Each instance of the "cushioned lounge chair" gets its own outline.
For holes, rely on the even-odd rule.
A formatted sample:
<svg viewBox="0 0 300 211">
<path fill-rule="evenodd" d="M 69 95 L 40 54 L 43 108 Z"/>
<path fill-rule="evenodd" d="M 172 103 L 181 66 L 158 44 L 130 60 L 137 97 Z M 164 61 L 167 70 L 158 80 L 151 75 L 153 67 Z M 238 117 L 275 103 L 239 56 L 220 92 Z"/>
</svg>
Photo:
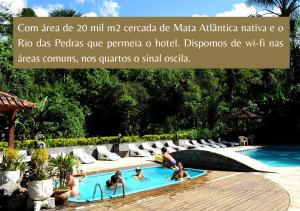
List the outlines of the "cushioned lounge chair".
<svg viewBox="0 0 300 211">
<path fill-rule="evenodd" d="M 68 154 L 64 153 L 60 152 L 62 153 L 53 153 L 49 155 L 51 159 L 52 158 L 55 159 L 56 158 L 60 155 L 65 156 Z"/>
<path fill-rule="evenodd" d="M 98 155 L 98 160 L 102 159 L 105 160 L 115 161 L 121 159 L 121 157 L 115 153 L 110 152 L 107 148 L 106 146 L 98 146 L 96 147 Z"/>
<path fill-rule="evenodd" d="M 215 144 L 211 144 L 207 142 L 203 139 L 201 139 L 200 142 L 201 144 L 210 146 L 214 148 L 219 148 L 221 147 Z"/>
<path fill-rule="evenodd" d="M 224 144 L 216 142 L 212 139 L 208 139 L 208 143 L 211 144 L 217 145 L 218 146 L 222 148 L 226 148 L 227 146 Z"/>
<path fill-rule="evenodd" d="M 192 149 L 198 147 L 193 144 L 188 140 L 183 140 L 183 144 L 189 149 Z"/>
<path fill-rule="evenodd" d="M 94 157 L 88 154 L 83 150 L 85 149 L 79 148 L 75 149 L 72 150 L 74 156 L 78 159 L 79 159 L 80 162 L 84 164 L 94 163 L 97 160 Z"/>
<path fill-rule="evenodd" d="M 196 147 L 201 148 L 212 148 L 210 145 L 198 143 L 196 140 L 191 140 L 191 143 L 195 145 Z"/>
<path fill-rule="evenodd" d="M 129 151 L 129 155 L 132 156 L 144 157 L 148 157 L 151 156 L 150 152 L 147 152 L 149 151 L 139 149 L 135 144 L 128 144 Z"/>
<path fill-rule="evenodd" d="M 166 148 L 168 153 L 172 153 L 177 151 L 171 147 L 166 147 L 160 142 L 156 141 L 155 143 L 156 149 L 157 147 L 160 151 L 164 146 Z"/>
<path fill-rule="evenodd" d="M 174 141 L 168 140 L 170 141 L 166 141 L 166 142 L 168 146 L 169 147 L 170 147 L 179 151 L 180 150 L 186 150 L 187 148 L 187 147 L 175 145 L 173 142 Z"/>
<path fill-rule="evenodd" d="M 161 150 L 157 149 L 158 148 L 153 148 L 153 147 L 148 144 L 150 143 L 142 143 L 142 148 L 147 151 L 155 155 L 160 154 L 161 154 Z"/>
</svg>

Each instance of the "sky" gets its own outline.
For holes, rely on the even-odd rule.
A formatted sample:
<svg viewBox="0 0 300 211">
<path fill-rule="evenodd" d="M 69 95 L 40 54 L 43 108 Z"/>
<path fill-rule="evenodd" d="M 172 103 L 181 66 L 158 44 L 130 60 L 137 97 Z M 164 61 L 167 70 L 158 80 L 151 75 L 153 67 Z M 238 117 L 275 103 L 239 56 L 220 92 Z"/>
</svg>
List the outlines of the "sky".
<svg viewBox="0 0 300 211">
<path fill-rule="evenodd" d="M 238 17 L 247 16 L 261 12 L 256 8 L 245 4 L 245 0 L 208 0 L 210 1 L 202 0 L 68 0 L 70 1 L 62 0 L 0 0 L 0 4 L 4 4 L 10 8 L 11 12 L 16 13 L 25 7 L 33 8 L 37 15 L 41 17 L 48 16 L 49 11 L 59 8 L 70 8 L 79 12 L 84 16 L 91 17 L 102 16 L 106 17 L 145 16 L 183 16 L 187 17 L 196 16 L 207 16 Z"/>
</svg>

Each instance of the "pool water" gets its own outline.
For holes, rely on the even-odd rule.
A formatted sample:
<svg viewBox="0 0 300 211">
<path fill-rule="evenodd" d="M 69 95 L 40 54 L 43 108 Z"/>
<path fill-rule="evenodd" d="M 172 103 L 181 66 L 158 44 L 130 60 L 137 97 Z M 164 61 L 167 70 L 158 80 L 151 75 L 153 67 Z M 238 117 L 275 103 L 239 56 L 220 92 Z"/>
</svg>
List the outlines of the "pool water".
<svg viewBox="0 0 300 211">
<path fill-rule="evenodd" d="M 141 180 L 138 180 L 131 176 L 135 174 L 135 169 L 125 170 L 121 171 L 125 184 L 125 195 L 144 191 L 158 188 L 166 186 L 180 182 L 181 181 L 169 180 L 168 181 L 167 177 L 171 177 L 174 171 L 175 170 L 159 167 L 149 167 L 145 168 L 141 168 L 145 178 Z M 118 188 L 114 196 L 114 188 L 110 188 L 106 187 L 106 181 L 116 172 L 108 172 L 89 176 L 82 182 L 80 182 L 80 196 L 76 197 L 70 197 L 68 201 L 77 202 L 84 202 L 95 201 L 100 200 L 101 197 L 99 187 L 97 190 L 94 199 L 93 196 L 94 188 L 97 183 L 101 185 L 103 192 L 103 198 L 107 199 L 115 197 L 122 196 L 122 187 Z M 192 169 L 186 168 L 185 171 L 187 171 L 192 178 L 198 177 L 207 174 L 207 172 L 202 170 Z"/>
<path fill-rule="evenodd" d="M 270 166 L 277 167 L 300 167 L 300 147 L 277 147 L 273 146 L 271 147 L 263 147 L 251 150 L 241 151 L 239 153 L 246 155 L 250 157 L 266 164 Z"/>
</svg>

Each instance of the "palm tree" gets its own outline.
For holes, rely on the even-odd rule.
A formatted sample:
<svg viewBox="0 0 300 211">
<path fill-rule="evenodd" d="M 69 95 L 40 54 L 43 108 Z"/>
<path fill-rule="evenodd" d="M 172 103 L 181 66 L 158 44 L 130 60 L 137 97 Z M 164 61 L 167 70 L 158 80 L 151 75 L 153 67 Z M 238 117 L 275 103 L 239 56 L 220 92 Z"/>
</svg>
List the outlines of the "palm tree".
<svg viewBox="0 0 300 211">
<path fill-rule="evenodd" d="M 251 5 L 263 6 L 270 14 L 273 14 L 277 16 L 284 17 L 290 17 L 297 9 L 300 5 L 296 3 L 299 1 L 297 0 L 247 0 L 247 3 Z M 277 13 L 272 10 L 274 7 L 280 9 L 280 13 Z"/>
</svg>

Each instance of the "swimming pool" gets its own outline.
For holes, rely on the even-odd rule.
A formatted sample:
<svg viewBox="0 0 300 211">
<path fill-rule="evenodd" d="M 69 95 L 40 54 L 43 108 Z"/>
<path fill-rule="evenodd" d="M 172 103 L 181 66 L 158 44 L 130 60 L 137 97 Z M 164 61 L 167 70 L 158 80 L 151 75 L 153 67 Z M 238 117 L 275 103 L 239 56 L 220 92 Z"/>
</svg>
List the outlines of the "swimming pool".
<svg viewBox="0 0 300 211">
<path fill-rule="evenodd" d="M 171 180 L 167 180 L 167 177 L 171 177 L 174 171 L 175 170 L 159 167 L 148 167 L 146 168 L 142 168 L 142 171 L 146 179 L 138 180 L 131 176 L 135 174 L 135 169 L 126 170 L 122 170 L 122 176 L 124 180 L 125 184 L 125 193 L 126 195 L 144 191 L 158 188 L 166 186 L 180 182 L 180 181 Z M 116 172 L 107 172 L 109 173 L 104 173 L 88 176 L 87 179 L 80 183 L 80 196 L 76 197 L 70 197 L 68 201 L 75 202 L 87 202 L 100 200 L 101 197 L 99 187 L 96 193 L 94 199 L 93 196 L 94 188 L 97 183 L 101 185 L 103 192 L 103 198 L 107 199 L 115 197 L 122 196 L 122 188 L 117 188 L 116 194 L 114 196 L 114 188 L 106 188 L 106 181 Z M 186 168 L 185 171 L 187 171 L 191 177 L 191 178 L 195 178 L 207 174 L 207 171 Z"/>
<path fill-rule="evenodd" d="M 282 146 L 266 146 L 268 147 L 263 147 L 251 150 L 239 151 L 239 153 L 246 155 L 252 158 L 262 162 L 270 166 L 277 167 L 300 167 L 300 147 L 294 146 L 296 147 L 288 146 L 290 147 Z"/>
</svg>

